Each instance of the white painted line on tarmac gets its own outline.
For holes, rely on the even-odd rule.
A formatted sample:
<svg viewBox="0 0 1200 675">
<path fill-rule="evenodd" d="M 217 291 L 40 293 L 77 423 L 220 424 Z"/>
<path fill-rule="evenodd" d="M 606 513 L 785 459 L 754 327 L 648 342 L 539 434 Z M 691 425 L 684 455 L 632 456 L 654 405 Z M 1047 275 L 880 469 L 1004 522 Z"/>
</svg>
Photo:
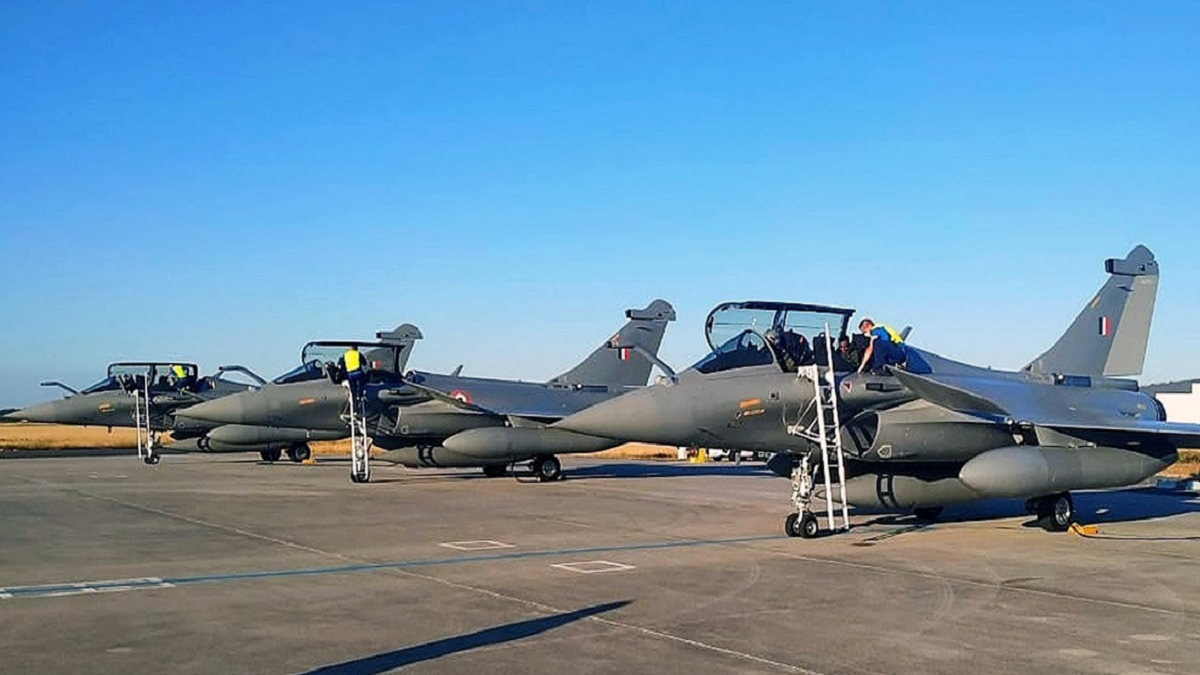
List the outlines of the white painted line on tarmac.
<svg viewBox="0 0 1200 675">
<path fill-rule="evenodd" d="M 446 542 L 440 543 L 439 546 L 462 551 L 477 551 L 510 548 L 515 548 L 514 544 L 490 540 L 467 540 L 469 541 Z"/>
<path fill-rule="evenodd" d="M 587 574 L 613 572 L 626 571 L 636 569 L 636 566 L 608 561 L 598 560 L 593 561 L 585 561 L 570 563 L 565 563 L 551 564 L 550 566 L 556 568 L 578 573 Z"/>
<path fill-rule="evenodd" d="M 158 588 L 175 588 L 174 584 L 157 577 L 139 578 L 59 584 L 5 587 L 0 589 L 0 599 L 64 597 L 100 593 L 122 592 Z"/>
</svg>

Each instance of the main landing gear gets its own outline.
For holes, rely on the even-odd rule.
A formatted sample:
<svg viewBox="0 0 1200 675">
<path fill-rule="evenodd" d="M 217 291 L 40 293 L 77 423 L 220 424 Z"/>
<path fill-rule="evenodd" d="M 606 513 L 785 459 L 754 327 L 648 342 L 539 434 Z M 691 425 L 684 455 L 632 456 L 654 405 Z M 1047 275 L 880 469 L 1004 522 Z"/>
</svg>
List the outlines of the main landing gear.
<svg viewBox="0 0 1200 675">
<path fill-rule="evenodd" d="M 562 476 L 561 462 L 553 455 L 539 455 L 532 460 L 531 465 L 532 472 L 539 482 L 550 482 L 560 480 Z"/>
<path fill-rule="evenodd" d="M 288 457 L 292 462 L 301 463 L 311 458 L 311 449 L 306 443 L 297 443 L 288 448 L 287 453 Z"/>
<path fill-rule="evenodd" d="M 275 448 L 277 449 L 264 450 L 260 451 L 260 458 L 265 462 L 272 463 L 280 460 L 282 456 L 282 450 Z"/>
<path fill-rule="evenodd" d="M 1037 515 L 1037 524 L 1048 532 L 1063 532 L 1069 530 L 1074 520 L 1073 500 L 1069 492 L 1063 492 L 1053 495 L 1031 499 L 1026 504 L 1026 510 Z"/>
</svg>

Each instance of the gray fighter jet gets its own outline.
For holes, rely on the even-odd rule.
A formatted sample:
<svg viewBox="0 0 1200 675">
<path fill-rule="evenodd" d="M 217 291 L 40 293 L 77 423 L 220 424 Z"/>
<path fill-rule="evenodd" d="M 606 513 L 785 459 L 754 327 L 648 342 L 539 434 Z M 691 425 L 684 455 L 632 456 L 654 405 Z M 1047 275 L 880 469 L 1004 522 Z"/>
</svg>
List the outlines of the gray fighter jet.
<svg viewBox="0 0 1200 675">
<path fill-rule="evenodd" d="M 905 344 L 906 364 L 877 373 L 850 372 L 822 334 L 846 335 L 853 309 L 770 302 L 724 303 L 707 318 L 706 331 L 713 352 L 688 370 L 661 383 L 597 405 L 557 422 L 552 428 L 618 440 L 776 452 L 768 465 L 778 474 L 792 477 L 794 512 L 787 517 L 786 530 L 792 536 L 814 536 L 822 530 L 810 504 L 823 498 L 830 529 L 849 527 L 848 505 L 889 510 L 914 510 L 921 518 L 936 518 L 943 505 L 992 498 L 1021 498 L 1048 531 L 1067 530 L 1074 514 L 1070 491 L 1134 485 L 1175 462 L 1178 447 L 1200 447 L 1200 426 L 1167 423 L 1161 405 L 1127 378 L 1142 369 L 1159 276 L 1158 266 L 1149 250 L 1139 245 L 1126 258 L 1106 261 L 1108 280 L 1057 343 L 1019 372 L 1005 372 L 963 364 Z M 788 333 L 812 336 L 810 352 L 786 348 L 804 341 L 781 339 Z"/>
<path fill-rule="evenodd" d="M 546 428 L 548 424 L 585 408 L 646 384 L 668 323 L 676 318 L 671 304 L 658 299 L 644 309 L 626 311 L 628 322 L 609 340 L 573 369 L 544 383 L 461 376 L 461 368 L 449 375 L 415 371 L 401 377 L 392 348 L 381 344 L 357 344 L 368 366 L 364 394 L 364 427 L 374 445 L 388 451 L 382 458 L 411 467 L 482 467 L 487 476 L 503 475 L 510 465 L 527 462 L 540 481 L 557 480 L 562 474 L 557 452 L 591 452 L 619 445 L 618 441 Z M 339 360 L 350 343 L 313 343 L 305 348 L 305 366 L 259 389 L 190 408 L 183 414 L 204 423 L 335 431 L 347 434 L 351 399 L 341 381 Z M 370 476 L 352 472 L 354 482 L 362 482 Z M 618 350 L 608 347 L 612 341 L 626 346 Z"/>
<path fill-rule="evenodd" d="M 105 379 L 80 391 L 59 382 L 42 382 L 43 386 L 59 387 L 67 392 L 66 398 L 35 405 L 6 415 L 9 419 L 32 422 L 113 427 L 136 427 L 139 431 L 139 452 L 150 465 L 160 461 L 156 449 L 156 434 L 171 431 L 176 438 L 200 437 L 212 427 L 180 422 L 176 413 L 187 407 L 247 390 L 247 384 L 228 379 L 226 373 L 241 372 L 261 382 L 251 371 L 239 366 L 228 367 L 213 376 L 199 377 L 196 364 L 178 362 L 121 362 L 109 364 Z M 142 431 L 147 433 L 145 452 L 141 453 Z"/>
<path fill-rule="evenodd" d="M 311 456 L 310 441 L 341 441 L 349 436 L 345 423 L 336 428 L 309 428 L 289 426 L 288 421 L 272 414 L 269 425 L 234 423 L 227 424 L 193 416 L 190 408 L 176 416 L 173 436 L 176 440 L 166 446 L 174 450 L 224 453 L 229 452 L 259 452 L 262 459 L 268 462 L 279 461 L 285 452 L 292 462 L 303 462 Z M 318 383 L 311 397 L 298 386 L 291 392 L 301 397 L 295 400 L 296 408 L 313 410 L 317 416 L 339 408 L 345 401 L 345 395 L 335 392 L 335 399 L 330 407 L 328 380 L 338 359 L 351 344 L 362 347 L 378 374 L 393 373 L 398 378 L 412 353 L 412 347 L 421 336 L 419 329 L 411 324 L 403 324 L 392 330 L 375 333 L 378 343 L 350 342 L 313 342 L 305 346 L 301 354 L 301 365 L 268 383 L 259 378 L 256 390 L 263 388 L 273 391 L 278 385 L 289 384 Z M 237 367 L 223 367 L 223 370 L 243 370 Z M 248 392 L 244 387 L 235 394 Z M 365 348 L 371 344 L 373 352 Z"/>
</svg>

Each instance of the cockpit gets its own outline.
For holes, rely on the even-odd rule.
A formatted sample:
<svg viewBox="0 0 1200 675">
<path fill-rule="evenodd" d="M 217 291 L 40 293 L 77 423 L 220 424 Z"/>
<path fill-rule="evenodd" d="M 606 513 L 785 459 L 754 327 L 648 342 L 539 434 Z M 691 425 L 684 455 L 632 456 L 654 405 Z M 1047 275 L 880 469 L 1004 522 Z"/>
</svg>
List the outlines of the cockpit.
<svg viewBox="0 0 1200 675">
<path fill-rule="evenodd" d="M 194 387 L 198 382 L 198 367 L 194 364 L 185 363 L 149 362 L 120 362 L 109 365 L 105 379 L 83 390 L 81 394 L 128 389 L 132 387 L 144 388 L 148 382 L 151 389 L 159 391 L 176 390 Z"/>
<path fill-rule="evenodd" d="M 276 378 L 272 383 L 278 385 L 327 379 L 339 383 L 345 375 L 344 355 L 353 345 L 362 355 L 362 361 L 369 383 L 383 383 L 399 378 L 404 361 L 401 355 L 406 345 L 379 343 L 322 341 L 308 343 L 302 350 L 301 365 Z"/>
<path fill-rule="evenodd" d="M 708 374 L 753 366 L 775 365 L 783 371 L 794 372 L 802 365 L 828 365 L 829 358 L 826 347 L 825 335 L 831 335 L 835 339 L 847 334 L 848 324 L 855 310 L 807 304 L 752 301 L 725 303 L 711 311 L 705 322 L 706 337 L 712 352 L 692 367 L 699 372 Z"/>
</svg>

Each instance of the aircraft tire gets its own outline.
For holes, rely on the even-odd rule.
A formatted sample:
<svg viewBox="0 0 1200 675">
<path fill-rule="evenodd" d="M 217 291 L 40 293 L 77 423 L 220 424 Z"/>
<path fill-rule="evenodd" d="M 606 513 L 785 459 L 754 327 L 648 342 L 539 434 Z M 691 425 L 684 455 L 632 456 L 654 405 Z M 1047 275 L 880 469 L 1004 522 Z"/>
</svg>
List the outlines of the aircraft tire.
<svg viewBox="0 0 1200 675">
<path fill-rule="evenodd" d="M 816 516 L 811 513 L 805 513 L 800 519 L 800 537 L 807 539 L 811 539 L 817 537 L 820 532 L 819 524 Z"/>
<path fill-rule="evenodd" d="M 1073 500 L 1069 492 L 1065 492 L 1039 499 L 1037 505 L 1038 525 L 1049 532 L 1066 532 L 1070 527 L 1074 518 Z"/>
<path fill-rule="evenodd" d="M 929 523 L 937 521 L 943 512 L 943 506 L 934 506 L 932 507 L 919 507 L 914 509 L 914 514 L 918 522 Z"/>
<path fill-rule="evenodd" d="M 801 536 L 801 531 L 799 526 L 800 514 L 796 513 L 791 513 L 786 517 L 784 526 L 785 533 L 790 537 L 797 537 Z"/>
<path fill-rule="evenodd" d="M 303 462 L 311 458 L 311 449 L 307 444 L 299 443 L 288 448 L 287 453 L 289 458 L 292 462 L 299 463 Z"/>
<path fill-rule="evenodd" d="M 151 465 L 151 466 L 159 464 L 161 460 L 161 456 L 157 454 L 150 454 L 145 457 L 144 461 L 147 465 Z"/>
<path fill-rule="evenodd" d="M 488 477 L 492 478 L 504 476 L 507 468 L 506 465 L 485 465 L 483 468 L 483 473 Z"/>
<path fill-rule="evenodd" d="M 531 467 L 539 482 L 550 482 L 562 479 L 561 462 L 553 455 L 544 455 L 536 457 Z"/>
<path fill-rule="evenodd" d="M 818 536 L 820 532 L 819 524 L 816 516 L 808 512 L 802 513 L 790 513 L 785 520 L 785 533 L 790 537 L 798 537 L 808 539 L 814 538 Z"/>
</svg>

